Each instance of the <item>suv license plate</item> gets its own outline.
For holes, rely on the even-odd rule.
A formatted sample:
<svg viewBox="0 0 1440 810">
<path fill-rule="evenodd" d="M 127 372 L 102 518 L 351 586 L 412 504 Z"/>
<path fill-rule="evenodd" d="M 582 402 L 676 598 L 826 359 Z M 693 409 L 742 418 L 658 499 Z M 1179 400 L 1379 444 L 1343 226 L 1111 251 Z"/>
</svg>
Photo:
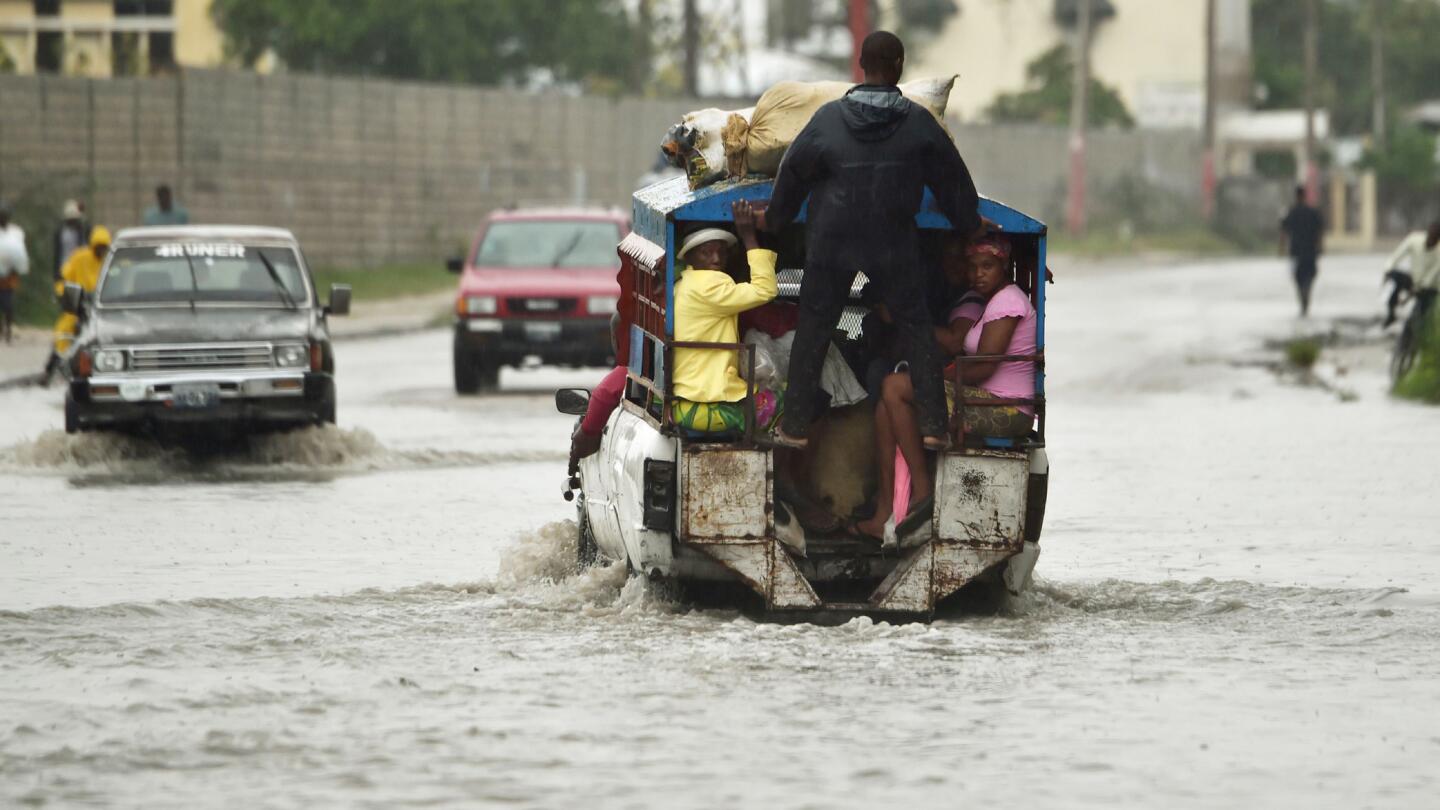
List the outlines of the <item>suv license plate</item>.
<svg viewBox="0 0 1440 810">
<path fill-rule="evenodd" d="M 552 322 L 541 322 L 537 323 L 525 323 L 524 332 L 527 339 L 536 342 L 552 342 L 560 336 L 561 330 L 561 324 Z"/>
<path fill-rule="evenodd" d="M 178 384 L 172 387 L 172 403 L 175 408 L 184 409 L 200 409 L 213 407 L 218 403 L 220 391 L 219 385 L 211 383 L 201 383 L 197 384 Z"/>
</svg>

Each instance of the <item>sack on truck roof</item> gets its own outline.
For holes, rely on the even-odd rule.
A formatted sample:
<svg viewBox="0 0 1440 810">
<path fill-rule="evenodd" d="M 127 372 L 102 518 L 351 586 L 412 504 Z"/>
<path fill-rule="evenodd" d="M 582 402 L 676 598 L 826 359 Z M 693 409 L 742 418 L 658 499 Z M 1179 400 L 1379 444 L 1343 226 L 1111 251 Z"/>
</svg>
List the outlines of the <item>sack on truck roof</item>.
<svg viewBox="0 0 1440 810">
<path fill-rule="evenodd" d="M 775 84 L 761 96 L 755 107 L 732 111 L 708 108 L 689 113 L 667 132 L 661 147 L 671 165 L 685 170 L 692 191 L 727 177 L 741 177 L 748 174 L 775 175 L 785 152 L 820 106 L 843 96 L 855 85 L 845 82 L 810 82 L 786 81 Z M 906 97 L 930 111 L 943 126 L 950 93 L 957 76 L 901 83 L 900 89 Z"/>
<path fill-rule="evenodd" d="M 726 141 L 726 158 L 731 176 L 750 174 L 775 175 L 786 150 L 821 106 L 844 96 L 854 85 L 843 82 L 804 82 L 789 81 L 776 84 L 761 96 L 749 120 L 748 128 L 743 139 L 732 133 Z M 956 75 L 947 78 L 920 80 L 901 84 L 900 89 L 906 97 L 930 111 L 943 124 L 949 97 Z"/>
</svg>

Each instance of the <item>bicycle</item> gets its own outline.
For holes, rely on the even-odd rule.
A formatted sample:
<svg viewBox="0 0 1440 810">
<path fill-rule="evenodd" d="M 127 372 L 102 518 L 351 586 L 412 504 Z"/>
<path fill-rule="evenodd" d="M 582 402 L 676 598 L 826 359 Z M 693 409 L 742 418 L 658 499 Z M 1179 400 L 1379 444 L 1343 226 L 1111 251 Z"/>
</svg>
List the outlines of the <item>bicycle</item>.
<svg viewBox="0 0 1440 810">
<path fill-rule="evenodd" d="M 1400 381 L 1411 369 L 1419 352 L 1421 340 L 1428 322 L 1428 317 L 1438 291 L 1432 288 L 1415 291 L 1413 295 L 1414 302 L 1397 338 L 1390 362 L 1390 371 L 1392 384 Z"/>
</svg>

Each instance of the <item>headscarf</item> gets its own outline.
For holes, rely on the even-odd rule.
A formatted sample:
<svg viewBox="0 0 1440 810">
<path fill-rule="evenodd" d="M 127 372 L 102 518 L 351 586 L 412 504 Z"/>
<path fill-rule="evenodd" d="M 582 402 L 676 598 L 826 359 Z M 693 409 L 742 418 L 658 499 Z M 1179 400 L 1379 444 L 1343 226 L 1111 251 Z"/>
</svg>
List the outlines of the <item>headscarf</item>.
<svg viewBox="0 0 1440 810">
<path fill-rule="evenodd" d="M 1007 263 L 1011 256 L 1012 248 L 1010 241 L 1002 235 L 990 234 L 969 242 L 966 251 L 966 255 L 971 258 L 981 255 L 991 255 Z"/>
</svg>

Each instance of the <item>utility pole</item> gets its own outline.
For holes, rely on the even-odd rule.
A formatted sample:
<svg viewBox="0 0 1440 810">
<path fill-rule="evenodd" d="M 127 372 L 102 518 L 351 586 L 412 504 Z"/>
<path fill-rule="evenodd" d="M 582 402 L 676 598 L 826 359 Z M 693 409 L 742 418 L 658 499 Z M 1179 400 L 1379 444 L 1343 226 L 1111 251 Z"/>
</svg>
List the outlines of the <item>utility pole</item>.
<svg viewBox="0 0 1440 810">
<path fill-rule="evenodd" d="M 1307 201 L 1312 205 L 1318 204 L 1318 170 L 1316 150 L 1315 115 L 1318 53 L 1318 0 L 1305 0 L 1304 59 L 1304 87 L 1303 92 L 1305 127 L 1303 180 Z"/>
<path fill-rule="evenodd" d="M 857 83 L 864 81 L 864 72 L 860 65 L 860 57 L 863 41 L 870 33 L 869 6 L 869 0 L 850 0 L 848 19 L 852 42 L 852 79 Z"/>
<path fill-rule="evenodd" d="M 691 98 L 699 96 L 698 77 L 698 69 L 700 42 L 699 31 L 700 27 L 697 0 L 684 0 L 682 45 L 684 54 L 683 73 L 684 93 Z"/>
<path fill-rule="evenodd" d="M 1372 146 L 1378 150 L 1383 150 L 1387 140 L 1387 115 L 1385 90 L 1384 43 L 1385 0 L 1370 0 L 1372 112 Z"/>
<path fill-rule="evenodd" d="M 1216 0 L 1205 0 L 1205 68 L 1202 172 L 1202 217 L 1207 222 L 1212 222 L 1215 216 L 1216 176 L 1215 156 L 1217 117 L 1216 14 Z"/>
<path fill-rule="evenodd" d="M 1069 145 L 1070 173 L 1066 217 L 1067 230 L 1071 236 L 1080 236 L 1086 229 L 1086 143 L 1092 17 L 1092 0 L 1077 0 L 1077 30 L 1070 124 L 1071 128 Z"/>
<path fill-rule="evenodd" d="M 654 49 L 653 45 L 654 23 L 653 0 L 639 0 L 637 4 L 637 23 L 633 38 L 634 58 L 631 66 L 630 81 L 632 92 L 638 95 L 645 95 L 649 84 L 653 67 Z"/>
</svg>

